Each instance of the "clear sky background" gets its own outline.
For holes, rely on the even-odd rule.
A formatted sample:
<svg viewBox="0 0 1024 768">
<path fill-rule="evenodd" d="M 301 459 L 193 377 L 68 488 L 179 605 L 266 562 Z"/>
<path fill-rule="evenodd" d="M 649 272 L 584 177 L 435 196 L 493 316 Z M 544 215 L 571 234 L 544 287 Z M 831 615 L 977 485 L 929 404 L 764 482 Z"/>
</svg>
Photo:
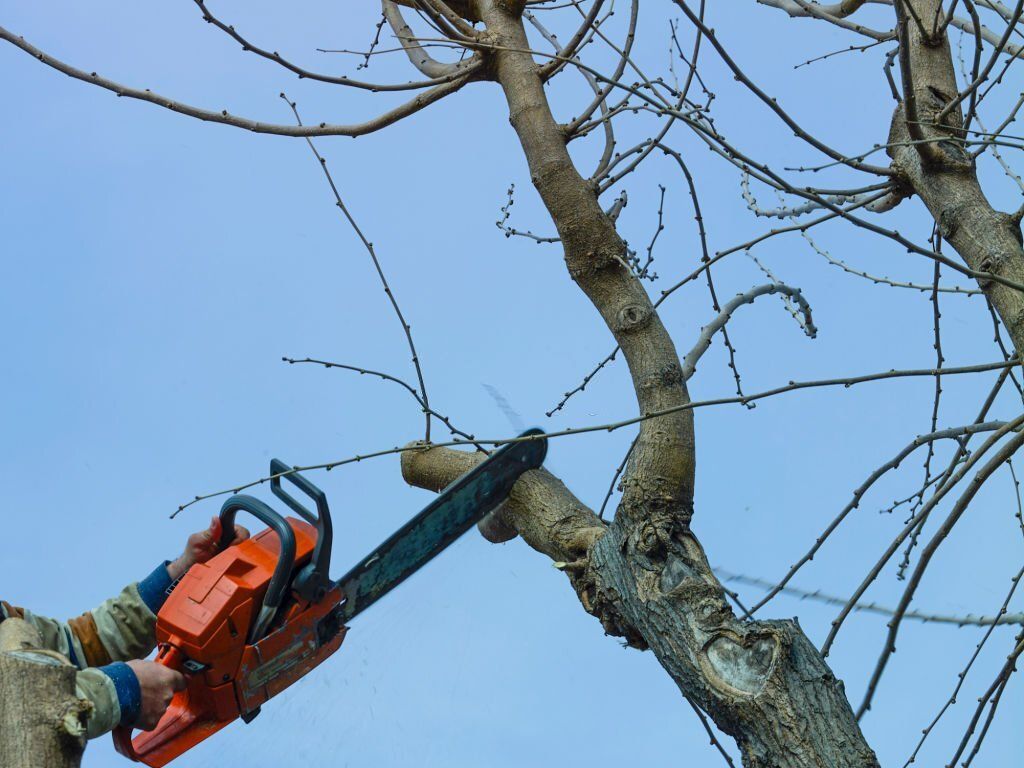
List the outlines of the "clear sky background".
<svg viewBox="0 0 1024 768">
<path fill-rule="evenodd" d="M 0 47 L 2 186 L 0 480 L 5 490 L 0 596 L 52 616 L 75 616 L 179 552 L 188 534 L 204 526 L 223 499 L 202 503 L 169 520 L 180 502 L 264 475 L 271 457 L 303 465 L 399 445 L 421 437 L 422 416 L 400 388 L 353 374 L 281 363 L 283 355 L 357 364 L 412 378 L 408 351 L 366 254 L 343 220 L 305 142 L 208 125 L 72 81 L 7 44 Z M 339 654 L 270 704 L 252 725 L 235 724 L 175 763 L 188 766 L 722 765 L 693 713 L 651 655 L 624 649 L 581 610 L 564 577 L 520 541 L 493 547 L 473 533 L 357 621 Z M 557 247 L 504 236 L 494 225 L 510 182 L 517 186 L 512 225 L 550 234 L 496 85 L 477 84 L 391 129 L 362 139 L 320 139 L 343 196 L 378 251 L 415 334 L 433 404 L 477 435 L 504 436 L 516 431 L 490 391 L 498 391 L 524 423 L 554 429 L 633 416 L 636 408 L 624 366 L 618 361 L 552 420 L 543 415 L 611 346 L 610 336 L 565 271 Z M 929 427 L 933 381 L 924 379 L 783 396 L 749 410 L 736 406 L 699 411 L 696 530 L 716 566 L 769 579 L 780 577 L 870 472 Z M 361 121 L 395 99 L 306 82 L 251 56 L 203 21 L 193 3 L 4 2 L 0 23 L 70 64 L 189 102 L 270 121 L 290 122 L 280 90 L 297 99 L 306 121 Z M 821 334 L 809 341 L 774 297 L 742 309 L 729 325 L 748 392 L 802 379 L 932 365 L 932 307 L 926 294 L 871 285 L 830 265 L 798 236 L 789 234 L 754 250 L 780 279 L 805 289 Z M 744 67 L 810 129 L 851 154 L 885 141 L 892 104 L 880 67 L 886 46 L 793 71 L 794 64 L 860 41 L 752 3 L 710 3 L 710 21 Z M 938 557 L 914 604 L 923 611 L 991 614 L 999 607 L 1024 551 L 1012 479 L 1001 471 L 985 488 Z M 864 729 L 884 765 L 901 765 L 951 688 L 983 631 L 907 623 Z M 379 15 L 374 2 L 280 4 L 216 0 L 212 9 L 267 46 L 323 70 L 354 75 L 358 59 L 315 53 L 315 47 L 365 49 Z M 431 498 L 403 484 L 395 455 L 311 477 L 328 492 L 335 517 L 334 571 L 339 574 Z M 665 227 L 656 249 L 654 294 L 697 266 L 700 254 L 684 179 L 666 160 L 654 158 L 624 182 L 630 197 L 620 228 L 635 247 L 645 248 L 657 223 L 658 184 L 665 184 Z M 877 511 L 918 488 L 922 453 L 880 485 L 794 584 L 848 595 L 901 526 L 905 508 L 886 516 Z M 708 47 L 701 58 L 718 125 L 737 145 L 778 167 L 822 162 L 736 86 Z M 745 211 L 737 173 L 679 128 L 669 138 L 692 164 L 713 251 L 735 245 L 778 224 Z M 553 440 L 547 466 L 596 509 L 632 434 L 627 431 Z M 819 246 L 863 269 L 928 284 L 933 267 L 882 239 L 832 224 L 814 234 Z M 919 760 L 930 766 L 947 762 L 975 705 L 1012 645 L 1013 628 L 997 628 L 954 708 Z M 944 347 L 949 365 L 997 361 L 988 312 L 979 298 L 942 297 Z M 859 613 L 848 623 L 829 660 L 857 704 L 883 641 L 884 618 Z M 1013 681 L 976 766 L 1009 766 L 1021 756 L 1022 685 Z M 663 318 L 684 353 L 714 313 L 699 281 L 665 304 Z M 666 71 L 673 4 L 644 2 L 639 59 L 653 71 Z M 940 427 L 970 423 L 995 375 L 945 382 Z M 837 609 L 780 596 L 763 616 L 798 617 L 812 639 L 820 644 Z M 718 340 L 690 383 L 695 400 L 734 391 Z M 756 264 L 738 252 L 715 275 L 724 298 L 766 281 Z M 570 72 L 551 90 L 559 118 L 569 118 L 591 98 Z M 913 199 L 883 221 L 925 241 L 932 225 Z M 1021 192 L 989 161 L 982 171 L 996 207 L 1013 211 Z M 386 81 L 415 76 L 402 58 L 388 58 L 359 73 Z M 90 745 L 84 763 L 92 768 L 124 765 L 106 739 Z M 891 606 L 902 589 L 890 566 L 868 598 Z M 1018 73 L 989 104 L 994 124 L 1022 84 Z M 622 148 L 652 134 L 653 125 L 639 118 L 623 123 Z M 1001 419 L 1020 413 L 1021 400 L 1006 396 L 993 409 Z M 600 147 L 584 143 L 573 150 L 588 169 Z M 865 18 L 886 27 L 891 9 L 871 8 Z M 736 586 L 749 601 L 762 593 Z"/>
</svg>

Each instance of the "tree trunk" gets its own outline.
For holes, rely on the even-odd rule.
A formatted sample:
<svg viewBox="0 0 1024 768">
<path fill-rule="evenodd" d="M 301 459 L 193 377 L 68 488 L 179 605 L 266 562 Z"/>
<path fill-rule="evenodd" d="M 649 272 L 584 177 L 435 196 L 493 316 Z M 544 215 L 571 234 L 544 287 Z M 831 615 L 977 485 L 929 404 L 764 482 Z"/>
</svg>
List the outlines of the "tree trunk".
<svg viewBox="0 0 1024 768">
<path fill-rule="evenodd" d="M 936 19 L 941 0 L 905 0 L 915 13 L 896 16 L 901 47 L 900 56 L 903 102 L 894 115 L 889 140 L 889 154 L 898 172 L 929 209 L 942 237 L 952 245 L 969 268 L 1024 284 L 1024 251 L 1021 244 L 1020 216 L 994 211 L 979 183 L 975 163 L 962 144 L 963 115 L 959 105 L 942 117 L 942 111 L 959 93 L 947 32 L 934 40 L 925 39 L 912 16 L 925 20 Z M 1002 321 L 1018 351 L 1024 349 L 1024 293 L 1015 288 L 992 281 L 978 281 Z"/>
<path fill-rule="evenodd" d="M 92 705 L 76 696 L 76 670 L 59 655 L 39 649 L 40 639 L 35 629 L 21 619 L 11 618 L 0 622 L 0 767 L 9 768 L 78 768 L 85 744 L 85 719 Z"/>
<path fill-rule="evenodd" d="M 735 617 L 692 529 L 695 450 L 692 411 L 684 410 L 643 422 L 623 480 L 623 496 L 613 524 L 606 526 L 549 472 L 530 472 L 518 483 L 501 513 L 504 522 L 521 533 L 528 544 L 558 561 L 569 577 L 585 609 L 599 619 L 608 633 L 623 637 L 633 647 L 651 650 L 685 696 L 709 714 L 721 729 L 736 738 L 748 768 L 866 768 L 879 765 L 863 736 L 838 680 L 794 621 L 740 621 Z M 595 306 L 626 357 L 641 413 L 677 407 L 689 401 L 678 353 L 640 281 L 623 258 L 627 251 L 612 222 L 602 211 L 595 188 L 579 175 L 567 150 L 565 133 L 554 119 L 521 19 L 523 0 L 478 0 L 474 8 L 486 27 L 484 40 L 491 45 L 493 72 L 505 94 L 511 123 L 523 148 L 533 181 L 560 235 L 568 273 Z M 412 483 L 437 490 L 465 471 L 471 455 L 440 448 L 404 454 L 403 474 Z"/>
</svg>

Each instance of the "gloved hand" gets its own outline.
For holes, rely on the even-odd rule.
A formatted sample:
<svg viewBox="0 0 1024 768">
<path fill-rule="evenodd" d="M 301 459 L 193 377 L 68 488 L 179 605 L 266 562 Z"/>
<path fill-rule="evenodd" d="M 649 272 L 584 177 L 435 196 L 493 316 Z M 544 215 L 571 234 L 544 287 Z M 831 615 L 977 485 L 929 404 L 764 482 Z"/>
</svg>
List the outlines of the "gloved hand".
<svg viewBox="0 0 1024 768">
<path fill-rule="evenodd" d="M 213 517 L 209 528 L 191 535 L 187 541 L 185 549 L 180 557 L 168 564 L 167 570 L 172 580 L 180 578 L 194 563 L 203 563 L 207 561 L 220 551 L 219 546 L 222 530 L 221 523 L 219 517 Z M 249 538 L 249 532 L 244 526 L 234 525 L 234 537 L 230 545 L 236 544 Z"/>
</svg>

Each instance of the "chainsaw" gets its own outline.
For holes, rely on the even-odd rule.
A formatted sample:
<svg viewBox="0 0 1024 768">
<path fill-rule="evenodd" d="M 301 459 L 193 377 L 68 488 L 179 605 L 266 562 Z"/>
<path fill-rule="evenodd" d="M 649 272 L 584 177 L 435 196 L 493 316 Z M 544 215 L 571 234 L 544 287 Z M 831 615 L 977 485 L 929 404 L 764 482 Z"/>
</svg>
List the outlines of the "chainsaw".
<svg viewBox="0 0 1024 768">
<path fill-rule="evenodd" d="M 328 578 L 333 534 L 326 493 L 277 458 L 270 465 L 272 493 L 299 516 L 286 518 L 253 495 L 234 495 L 221 507 L 222 550 L 206 563 L 193 565 L 175 586 L 156 617 L 157 663 L 182 672 L 187 687 L 176 694 L 155 729 L 132 738 L 133 728 L 120 726 L 113 731 L 114 745 L 122 755 L 155 768 L 162 767 L 234 721 L 252 722 L 265 702 L 292 685 L 337 651 L 346 635 L 349 621 L 414 573 L 505 500 L 519 476 L 542 465 L 546 452 L 546 438 L 536 428 L 521 435 L 528 440 L 507 444 L 450 485 L 428 505 L 336 582 Z M 230 546 L 237 513 L 249 513 L 269 527 L 235 546 Z M 316 515 L 281 486 L 284 478 L 315 503 Z"/>
</svg>

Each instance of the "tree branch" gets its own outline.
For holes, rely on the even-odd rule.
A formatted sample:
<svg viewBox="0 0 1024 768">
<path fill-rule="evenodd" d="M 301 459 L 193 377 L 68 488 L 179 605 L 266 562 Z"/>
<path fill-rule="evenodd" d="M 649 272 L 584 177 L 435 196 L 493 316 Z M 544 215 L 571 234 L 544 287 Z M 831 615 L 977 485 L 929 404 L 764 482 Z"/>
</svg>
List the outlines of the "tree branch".
<svg viewBox="0 0 1024 768">
<path fill-rule="evenodd" d="M 385 18 L 406 54 L 411 64 L 424 75 L 431 78 L 448 78 L 457 76 L 460 71 L 465 69 L 466 63 L 445 63 L 438 61 L 428 54 L 423 46 L 416 42 L 416 36 L 405 20 L 394 0 L 382 0 L 382 5 Z"/>
<path fill-rule="evenodd" d="M 516 483 L 508 500 L 495 514 L 501 524 L 515 530 L 533 548 L 558 562 L 573 562 L 585 557 L 597 539 L 604 534 L 605 524 L 567 489 L 564 483 L 545 469 L 529 471 Z M 485 455 L 439 447 L 402 452 L 401 469 L 406 482 L 428 490 L 439 491 L 484 460 Z M 490 538 L 485 525 L 484 536 Z"/>
<path fill-rule="evenodd" d="M 505 93 L 511 122 L 523 147 L 534 183 L 558 230 L 569 274 L 596 307 L 621 348 L 629 366 L 641 412 L 678 406 L 689 402 L 675 347 L 637 276 L 625 262 L 626 246 L 601 207 L 593 187 L 580 176 L 569 155 L 564 133 L 554 119 L 520 19 L 499 2 L 483 2 L 478 6 L 489 33 L 497 43 L 493 50 L 495 73 Z M 646 518 L 658 508 L 668 515 L 688 519 L 692 512 L 694 453 L 692 416 L 681 416 L 643 426 L 625 478 L 621 512 Z"/>
<path fill-rule="evenodd" d="M 338 135 L 355 137 L 368 134 L 389 126 L 458 91 L 463 85 L 480 77 L 482 68 L 479 64 L 469 66 L 462 77 L 435 86 L 399 106 L 365 122 L 351 125 L 322 123 L 306 126 L 267 123 L 233 115 L 226 110 L 214 111 L 185 104 L 145 89 L 132 88 L 100 76 L 95 72 L 88 72 L 78 69 L 51 56 L 1 26 L 0 38 L 16 46 L 41 62 L 68 76 L 113 92 L 119 96 L 148 102 L 178 113 L 204 121 L 229 125 L 254 132 L 295 137 L 308 137 Z"/>
<path fill-rule="evenodd" d="M 327 75 L 311 71 L 297 65 L 281 56 L 277 51 L 269 51 L 254 44 L 238 32 L 233 25 L 227 24 L 211 13 L 203 0 L 193 0 L 202 12 L 204 20 L 222 31 L 241 45 L 243 50 L 275 63 L 293 73 L 301 79 L 305 79 L 377 92 L 412 90 L 427 87 L 458 78 L 474 60 L 450 65 L 439 65 L 445 68 L 430 74 L 421 69 L 432 80 L 399 84 L 383 84 L 360 81 L 346 76 Z M 388 5 L 385 1 L 385 14 Z"/>
<path fill-rule="evenodd" d="M 955 100 L 958 90 L 948 37 L 945 31 L 937 44 L 929 45 L 912 31 L 903 41 L 908 68 L 903 72 L 904 93 L 915 93 L 921 113 L 914 122 L 903 105 L 893 115 L 888 151 L 896 169 L 928 208 L 943 238 L 951 244 L 972 271 L 989 273 L 1000 280 L 979 278 L 978 282 L 1006 327 L 1017 350 L 1024 349 L 1024 293 L 1007 284 L 1024 282 L 1024 252 L 1021 245 L 1020 223 L 1010 215 L 995 211 L 982 191 L 974 164 L 962 147 L 957 133 L 962 119 L 958 108 L 950 112 L 946 124 L 938 125 L 935 119 L 943 108 Z M 915 123 L 928 139 L 936 139 L 927 155 L 905 143 L 913 134 Z M 902 0 L 925 18 L 932 17 L 940 0 Z"/>
<path fill-rule="evenodd" d="M 688 699 L 712 717 L 719 728 L 736 737 L 748 766 L 878 766 L 874 754 L 864 741 L 841 688 L 809 641 L 793 622 L 741 622 L 736 619 L 690 527 L 693 493 L 693 421 L 660 418 L 643 422 L 624 481 L 623 498 L 614 521 L 577 562 L 565 564 L 585 609 L 599 617 L 606 632 L 623 637 L 634 647 L 651 649 Z M 669 409 L 690 409 L 679 356 L 638 278 L 624 261 L 625 245 L 600 207 L 593 189 L 578 173 L 566 150 L 564 134 L 554 120 L 521 23 L 522 4 L 503 0 L 479 0 L 476 4 L 493 45 L 494 69 L 509 106 L 510 121 L 522 145 L 534 183 L 559 232 L 570 275 L 597 308 L 624 352 L 642 413 L 655 402 L 673 402 Z M 806 717 L 806 711 L 829 711 L 829 718 Z M 568 515 L 570 502 L 562 501 L 557 517 Z"/>
<path fill-rule="evenodd" d="M 710 346 L 714 334 L 723 329 L 736 310 L 743 305 L 751 304 L 760 296 L 780 293 L 791 298 L 797 302 L 804 317 L 803 328 L 808 337 L 815 338 L 817 331 L 813 322 L 810 307 L 800 290 L 780 283 L 771 283 L 758 286 L 738 295 L 723 305 L 720 314 L 704 327 L 692 350 L 686 355 L 682 367 L 684 379 L 689 379 L 696 370 L 697 363 Z"/>
</svg>

